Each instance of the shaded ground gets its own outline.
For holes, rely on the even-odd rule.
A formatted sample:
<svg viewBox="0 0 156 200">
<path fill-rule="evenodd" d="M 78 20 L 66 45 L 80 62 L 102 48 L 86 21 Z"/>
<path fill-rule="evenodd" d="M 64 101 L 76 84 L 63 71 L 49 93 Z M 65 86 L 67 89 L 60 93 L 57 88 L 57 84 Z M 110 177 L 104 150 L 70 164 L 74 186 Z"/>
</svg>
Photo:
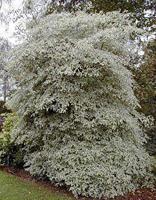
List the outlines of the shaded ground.
<svg viewBox="0 0 156 200">
<path fill-rule="evenodd" d="M 24 171 L 25 170 L 19 170 L 12 168 L 0 167 L 0 200 L 76 200 L 70 192 L 68 192 L 66 188 L 62 188 L 52 185 L 50 182 L 46 181 L 38 180 L 32 177 L 31 177 L 29 173 Z M 113 200 L 156 200 L 156 189 L 149 189 L 145 188 L 143 189 L 138 190 L 134 193 L 130 193 L 126 195 L 123 197 L 117 197 L 114 199 L 110 199 Z M 93 200 L 95 199 L 87 198 L 79 198 L 79 200 Z"/>
</svg>

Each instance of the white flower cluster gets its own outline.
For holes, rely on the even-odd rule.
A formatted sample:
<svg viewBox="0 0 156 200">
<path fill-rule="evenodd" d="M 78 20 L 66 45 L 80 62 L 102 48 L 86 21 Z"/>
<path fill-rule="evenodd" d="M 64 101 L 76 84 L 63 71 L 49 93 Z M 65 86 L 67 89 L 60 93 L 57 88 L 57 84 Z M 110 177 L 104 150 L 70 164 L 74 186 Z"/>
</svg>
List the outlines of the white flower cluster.
<svg viewBox="0 0 156 200">
<path fill-rule="evenodd" d="M 52 14 L 42 19 L 33 29 L 29 30 L 29 37 L 27 42 L 19 46 L 13 52 L 12 61 L 9 66 L 11 72 L 19 83 L 19 88 L 10 101 L 10 105 L 16 110 L 20 117 L 20 121 L 13 135 L 13 139 L 20 144 L 24 144 L 26 153 L 25 158 L 26 165 L 32 174 L 48 177 L 52 182 L 69 186 L 71 191 L 76 195 L 81 195 L 95 197 L 113 197 L 138 188 L 142 183 L 146 184 L 146 179 L 150 177 L 150 158 L 143 148 L 145 137 L 142 131 L 141 125 L 142 117 L 136 110 L 139 105 L 133 91 L 134 79 L 127 67 L 133 55 L 131 50 L 135 46 L 128 46 L 131 34 L 141 31 L 133 26 L 129 20 L 127 14 L 122 14 L 118 12 L 107 13 L 106 15 L 100 14 L 88 14 L 81 12 L 73 14 L 68 13 Z"/>
</svg>

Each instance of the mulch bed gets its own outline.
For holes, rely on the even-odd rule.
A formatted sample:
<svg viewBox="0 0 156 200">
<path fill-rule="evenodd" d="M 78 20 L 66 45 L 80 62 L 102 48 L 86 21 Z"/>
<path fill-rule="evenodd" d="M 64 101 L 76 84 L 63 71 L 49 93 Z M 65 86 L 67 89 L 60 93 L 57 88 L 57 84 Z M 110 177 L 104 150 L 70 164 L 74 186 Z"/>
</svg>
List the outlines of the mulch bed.
<svg viewBox="0 0 156 200">
<path fill-rule="evenodd" d="M 145 189 L 141 189 L 134 192 L 136 193 L 130 193 L 123 197 L 119 197 L 114 199 L 117 200 L 156 200 L 156 189 L 152 189 L 144 188 Z"/>
<path fill-rule="evenodd" d="M 73 197 L 73 199 L 75 199 L 70 191 L 69 193 L 67 189 L 68 188 L 62 187 L 58 187 L 52 184 L 48 181 L 44 180 L 40 180 L 36 178 L 31 176 L 29 173 L 22 169 L 18 169 L 10 167 L 0 166 L 0 170 L 3 171 L 4 171 L 15 176 L 16 176 L 25 181 L 29 181 L 35 183 L 40 186 L 44 187 L 49 190 L 53 192 L 62 193 L 69 196 L 69 197 Z M 139 190 L 134 191 L 136 192 L 126 194 L 125 196 L 117 197 L 113 199 L 109 199 L 112 200 L 156 200 L 156 189 L 143 188 Z M 78 199 L 81 200 L 94 200 L 96 199 L 88 198 L 82 198 L 82 197 Z"/>
</svg>

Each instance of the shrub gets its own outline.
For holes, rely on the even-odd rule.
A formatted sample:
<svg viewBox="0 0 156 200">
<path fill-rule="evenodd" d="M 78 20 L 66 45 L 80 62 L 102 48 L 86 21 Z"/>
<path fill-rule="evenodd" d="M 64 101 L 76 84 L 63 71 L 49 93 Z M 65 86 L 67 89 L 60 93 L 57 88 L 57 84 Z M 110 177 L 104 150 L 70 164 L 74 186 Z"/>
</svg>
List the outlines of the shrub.
<svg viewBox="0 0 156 200">
<path fill-rule="evenodd" d="M 135 110 L 139 105 L 133 90 L 134 80 L 132 74 L 127 67 L 134 55 L 135 44 L 130 40 L 137 32 L 143 32 L 130 23 L 128 14 L 122 14 L 118 12 L 107 13 L 106 15 L 98 14 L 87 14 L 82 12 L 73 14 L 65 13 L 58 14 L 54 13 L 44 18 L 35 26 L 29 32 L 28 41 L 22 44 L 13 51 L 13 59 L 9 66 L 11 72 L 18 81 L 20 86 L 8 104 L 17 111 L 20 117 L 20 121 L 13 135 L 17 144 L 25 146 L 25 165 L 32 175 L 47 176 L 51 181 L 61 185 L 68 185 L 71 191 L 76 195 L 82 195 L 101 198 L 102 196 L 113 197 L 135 189 L 143 185 L 148 185 L 148 180 L 151 176 L 151 160 L 143 146 L 146 141 L 142 125 L 149 125 L 149 120 Z"/>
<path fill-rule="evenodd" d="M 10 113 L 6 115 L 5 122 L 4 122 L 2 131 L 0 135 L 0 160 L 1 164 L 16 166 L 18 166 L 18 167 L 23 165 L 23 160 L 22 147 L 20 150 L 20 146 L 15 144 L 14 141 L 11 141 L 11 134 L 15 125 L 16 125 L 18 120 L 18 116 L 14 113 Z"/>
</svg>

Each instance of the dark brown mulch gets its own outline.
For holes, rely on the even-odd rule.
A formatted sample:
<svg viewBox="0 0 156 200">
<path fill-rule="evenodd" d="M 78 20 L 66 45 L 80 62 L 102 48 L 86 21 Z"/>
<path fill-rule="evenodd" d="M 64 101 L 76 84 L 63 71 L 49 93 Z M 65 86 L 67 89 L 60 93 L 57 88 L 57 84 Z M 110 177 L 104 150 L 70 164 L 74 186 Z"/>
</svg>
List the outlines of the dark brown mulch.
<svg viewBox="0 0 156 200">
<path fill-rule="evenodd" d="M 67 189 L 67 188 L 62 187 L 58 187 L 52 184 L 48 181 L 44 180 L 40 180 L 36 178 L 31 176 L 29 173 L 22 169 L 16 169 L 16 168 L 0 166 L 0 170 L 4 171 L 8 173 L 16 176 L 20 178 L 25 181 L 30 181 L 44 187 L 53 192 L 59 192 L 68 195 L 69 197 L 73 197 L 73 199 L 75 199 L 70 191 L 69 193 Z M 113 199 L 109 199 L 112 200 L 156 200 L 156 189 L 143 188 L 139 190 L 134 191 L 136 192 L 126 194 L 125 196 L 117 197 Z M 79 198 L 79 200 L 94 200 L 96 199 L 88 198 Z"/>
<path fill-rule="evenodd" d="M 114 199 L 117 200 L 156 200 L 156 189 L 152 189 L 145 188 L 135 191 L 135 193 L 130 193 L 123 197 L 118 197 Z"/>
</svg>

